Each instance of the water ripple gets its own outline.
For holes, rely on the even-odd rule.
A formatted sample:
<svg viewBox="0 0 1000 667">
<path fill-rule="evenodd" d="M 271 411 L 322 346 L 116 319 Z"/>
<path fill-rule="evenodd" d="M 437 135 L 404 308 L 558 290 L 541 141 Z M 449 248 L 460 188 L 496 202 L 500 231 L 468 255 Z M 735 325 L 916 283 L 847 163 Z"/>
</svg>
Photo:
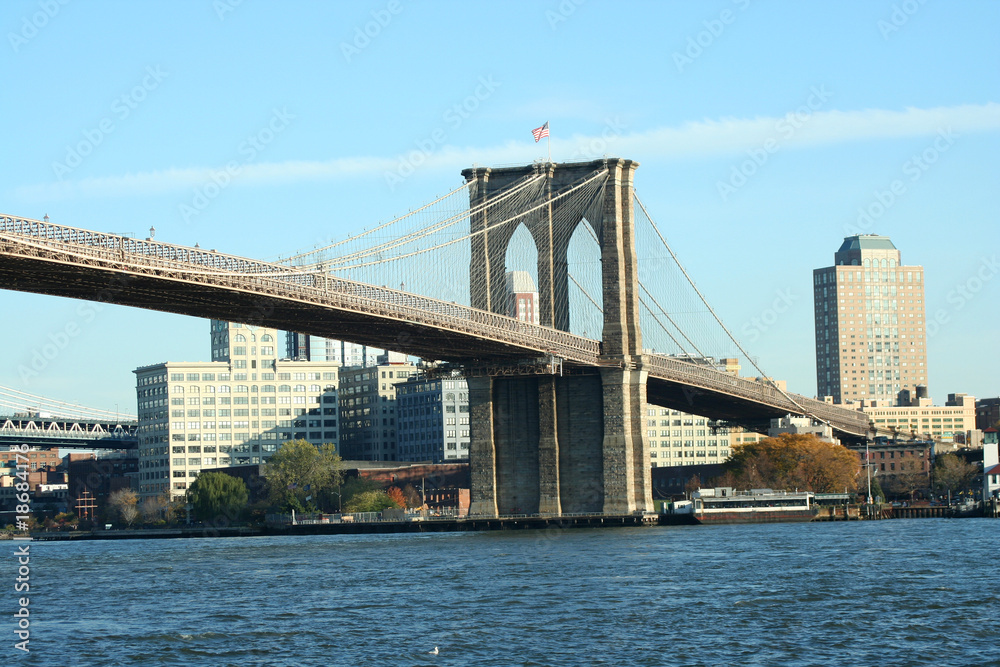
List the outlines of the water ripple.
<svg viewBox="0 0 1000 667">
<path fill-rule="evenodd" d="M 210 539 L 32 544 L 32 655 L 24 664 L 81 665 L 546 665 L 976 665 L 997 664 L 998 624 L 983 620 L 1000 616 L 1000 589 L 995 572 L 997 521 L 924 519 L 907 521 L 519 532 Z"/>
</svg>

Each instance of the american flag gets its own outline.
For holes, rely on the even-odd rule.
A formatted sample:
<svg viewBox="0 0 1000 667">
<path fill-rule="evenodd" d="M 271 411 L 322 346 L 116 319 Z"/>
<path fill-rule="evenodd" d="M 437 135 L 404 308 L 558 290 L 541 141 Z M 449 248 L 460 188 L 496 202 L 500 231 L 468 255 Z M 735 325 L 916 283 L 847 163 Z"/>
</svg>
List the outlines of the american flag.
<svg viewBox="0 0 1000 667">
<path fill-rule="evenodd" d="M 536 143 L 542 138 L 549 136 L 549 123 L 547 122 L 542 126 L 532 130 L 532 134 L 536 142 Z"/>
</svg>

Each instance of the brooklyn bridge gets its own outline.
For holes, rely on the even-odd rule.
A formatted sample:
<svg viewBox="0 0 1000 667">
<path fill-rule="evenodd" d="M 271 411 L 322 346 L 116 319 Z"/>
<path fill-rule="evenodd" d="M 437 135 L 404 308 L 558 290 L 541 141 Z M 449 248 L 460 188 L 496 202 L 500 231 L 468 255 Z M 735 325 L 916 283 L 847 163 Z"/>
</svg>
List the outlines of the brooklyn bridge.
<svg viewBox="0 0 1000 667">
<path fill-rule="evenodd" d="M 472 496 L 471 514 L 496 517 L 514 510 L 540 514 L 601 513 L 627 514 L 652 510 L 649 450 L 644 446 L 643 407 L 646 402 L 752 428 L 787 414 L 807 415 L 829 424 L 844 439 L 865 439 L 870 423 L 863 413 L 784 391 L 767 379 L 745 379 L 719 369 L 713 360 L 735 351 L 755 363 L 697 289 L 635 191 L 636 161 L 610 157 L 595 161 L 465 169 L 464 184 L 433 202 L 346 239 L 289 257 L 264 261 L 203 249 L 98 232 L 12 216 L 0 216 L 0 286 L 6 289 L 98 301 L 214 319 L 255 324 L 386 348 L 458 368 L 469 378 Z M 538 283 L 538 324 L 511 317 L 506 274 L 525 265 Z"/>
</svg>

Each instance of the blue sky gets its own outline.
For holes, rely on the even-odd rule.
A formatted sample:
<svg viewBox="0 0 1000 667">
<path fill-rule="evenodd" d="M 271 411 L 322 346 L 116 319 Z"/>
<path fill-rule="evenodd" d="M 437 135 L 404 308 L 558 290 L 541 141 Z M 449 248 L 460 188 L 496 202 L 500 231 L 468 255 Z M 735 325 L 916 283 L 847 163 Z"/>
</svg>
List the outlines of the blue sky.
<svg viewBox="0 0 1000 667">
<path fill-rule="evenodd" d="M 844 236 L 861 231 L 890 235 L 906 263 L 926 266 L 928 312 L 938 322 L 929 345 L 929 390 L 938 402 L 954 390 L 995 397 L 1000 369 L 1000 267 L 996 264 L 1000 194 L 1000 4 L 993 2 L 579 2 L 282 2 L 212 0 L 134 3 L 37 0 L 0 6 L 4 160 L 0 164 L 0 212 L 92 229 L 145 236 L 154 225 L 157 239 L 263 258 L 299 250 L 406 212 L 460 185 L 462 167 L 527 162 L 545 155 L 529 130 L 550 121 L 553 159 L 614 154 L 638 160 L 637 190 L 704 293 L 768 372 L 802 394 L 815 394 L 811 269 L 829 265 Z M 134 409 L 134 367 L 163 361 L 209 359 L 207 321 L 111 306 L 91 309 L 69 300 L 2 291 L 0 385 L 105 409 Z M 18 371 L 69 325 L 75 333 L 34 375 Z M 197 196 L 214 175 L 236 160 L 240 173 L 199 208 Z M 421 146 L 427 159 L 405 179 L 386 177 Z M 873 219 L 859 219 L 859 209 L 877 212 Z M 783 298 L 782 314 L 768 313 Z"/>
</svg>

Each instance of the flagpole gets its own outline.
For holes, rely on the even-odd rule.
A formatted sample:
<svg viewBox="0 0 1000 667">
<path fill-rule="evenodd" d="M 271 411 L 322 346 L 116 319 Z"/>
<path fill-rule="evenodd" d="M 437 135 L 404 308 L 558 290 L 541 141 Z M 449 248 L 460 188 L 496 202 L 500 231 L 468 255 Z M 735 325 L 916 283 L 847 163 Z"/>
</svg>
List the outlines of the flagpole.
<svg viewBox="0 0 1000 667">
<path fill-rule="evenodd" d="M 547 138 L 548 158 L 548 162 L 550 163 L 552 162 L 551 155 L 551 128 L 549 125 L 549 131 L 546 138 Z"/>
</svg>

